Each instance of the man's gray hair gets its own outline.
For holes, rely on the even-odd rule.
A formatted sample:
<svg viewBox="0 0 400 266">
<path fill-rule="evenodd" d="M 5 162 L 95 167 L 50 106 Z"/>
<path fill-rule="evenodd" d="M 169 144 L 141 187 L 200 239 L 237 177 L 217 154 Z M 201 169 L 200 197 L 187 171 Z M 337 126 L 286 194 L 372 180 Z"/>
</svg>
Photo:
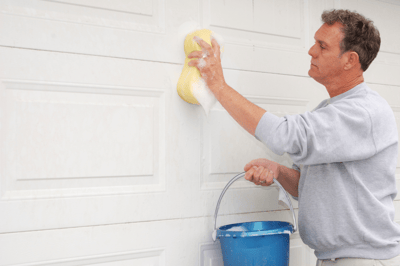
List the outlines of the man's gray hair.
<svg viewBox="0 0 400 266">
<path fill-rule="evenodd" d="M 373 21 L 366 18 L 362 15 L 348 10 L 336 10 L 335 9 L 328 11 L 324 11 L 321 17 L 323 22 L 332 25 L 336 22 L 342 23 L 343 27 L 342 29 L 344 36 L 340 44 L 341 51 L 341 55 L 348 51 L 355 51 L 358 55 L 362 70 L 366 71 L 372 62 L 376 57 L 379 50 L 381 41 L 378 29 L 373 25 Z"/>
</svg>

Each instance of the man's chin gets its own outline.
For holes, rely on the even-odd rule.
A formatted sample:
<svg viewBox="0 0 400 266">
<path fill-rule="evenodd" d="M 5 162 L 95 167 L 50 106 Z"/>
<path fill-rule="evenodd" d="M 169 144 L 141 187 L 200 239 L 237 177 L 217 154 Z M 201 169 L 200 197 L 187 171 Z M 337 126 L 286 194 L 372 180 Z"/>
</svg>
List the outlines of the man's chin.
<svg viewBox="0 0 400 266">
<path fill-rule="evenodd" d="M 310 68 L 308 72 L 308 75 L 313 78 L 314 78 L 314 76 L 315 72 L 314 74 L 311 68 Z"/>
<path fill-rule="evenodd" d="M 321 80 L 315 72 L 311 69 L 308 71 L 308 75 L 316 81 L 316 82 L 321 83 Z"/>
</svg>

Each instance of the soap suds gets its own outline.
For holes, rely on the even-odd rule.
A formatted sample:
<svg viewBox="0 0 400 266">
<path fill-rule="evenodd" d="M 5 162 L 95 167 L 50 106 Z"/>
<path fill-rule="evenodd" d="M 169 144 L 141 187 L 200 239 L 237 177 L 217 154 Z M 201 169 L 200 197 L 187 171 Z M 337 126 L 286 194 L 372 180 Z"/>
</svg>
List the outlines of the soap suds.
<svg viewBox="0 0 400 266">
<path fill-rule="evenodd" d="M 227 231 L 234 231 L 238 232 L 247 231 L 247 228 L 246 228 L 242 226 L 236 226 L 232 227 L 226 230 Z"/>
<path fill-rule="evenodd" d="M 198 66 L 201 70 L 206 64 L 206 63 L 204 59 L 202 58 L 200 59 L 199 60 Z"/>
<path fill-rule="evenodd" d="M 201 29 L 198 23 L 194 21 L 189 21 L 180 25 L 178 32 L 179 32 L 179 40 L 180 38 L 181 42 L 179 42 L 183 44 L 187 35 L 193 33 L 193 32 Z"/>
<path fill-rule="evenodd" d="M 291 232 L 289 230 L 285 230 L 284 229 L 283 234 L 287 234 L 291 235 Z"/>
<path fill-rule="evenodd" d="M 217 101 L 215 97 L 207 85 L 203 78 L 200 78 L 198 81 L 192 84 L 192 93 L 193 95 L 197 100 L 203 108 L 207 116 L 209 112 L 212 107 L 216 102 Z"/>
</svg>

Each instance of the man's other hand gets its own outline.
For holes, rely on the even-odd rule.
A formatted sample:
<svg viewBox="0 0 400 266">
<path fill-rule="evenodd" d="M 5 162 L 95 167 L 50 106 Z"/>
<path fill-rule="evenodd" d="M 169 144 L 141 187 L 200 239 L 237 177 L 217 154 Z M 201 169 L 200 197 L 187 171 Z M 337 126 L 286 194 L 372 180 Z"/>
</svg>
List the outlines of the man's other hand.
<svg viewBox="0 0 400 266">
<path fill-rule="evenodd" d="M 248 163 L 244 168 L 246 172 L 245 179 L 252 182 L 257 185 L 266 186 L 270 186 L 273 182 L 273 178 L 277 179 L 279 175 L 280 168 L 280 164 L 266 159 L 255 159 Z"/>
</svg>

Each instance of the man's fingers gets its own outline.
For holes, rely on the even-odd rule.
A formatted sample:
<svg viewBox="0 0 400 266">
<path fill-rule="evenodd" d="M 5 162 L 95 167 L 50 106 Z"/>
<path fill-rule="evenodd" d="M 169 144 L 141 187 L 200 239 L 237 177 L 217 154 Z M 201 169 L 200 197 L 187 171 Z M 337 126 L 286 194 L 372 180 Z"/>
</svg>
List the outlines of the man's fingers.
<svg viewBox="0 0 400 266">
<path fill-rule="evenodd" d="M 272 184 L 273 183 L 274 173 L 273 171 L 269 170 L 266 177 L 266 183 L 268 186 Z"/>
<path fill-rule="evenodd" d="M 269 186 L 273 184 L 273 180 L 275 177 L 276 172 L 276 167 L 270 163 L 271 162 L 266 159 L 257 159 L 251 161 L 245 165 L 244 170 L 246 171 L 245 178 L 250 181 L 256 184 L 256 185 Z"/>
<path fill-rule="evenodd" d="M 266 183 L 267 175 L 269 171 L 269 169 L 265 168 L 264 167 L 263 171 L 260 176 L 260 182 L 262 186 L 266 186 Z"/>
<path fill-rule="evenodd" d="M 202 49 L 205 49 L 208 53 L 208 55 L 212 55 L 213 53 L 213 51 L 210 45 L 202 39 L 200 37 L 196 36 L 195 35 L 193 39 L 199 44 Z"/>
<path fill-rule="evenodd" d="M 220 56 L 220 46 L 217 41 L 212 35 L 211 37 L 211 41 L 214 54 L 215 57 L 219 58 Z"/>
<path fill-rule="evenodd" d="M 188 62 L 188 66 L 197 66 L 199 62 L 199 60 L 191 60 Z"/>
<path fill-rule="evenodd" d="M 255 159 L 251 161 L 245 165 L 244 170 L 247 171 L 250 167 L 255 166 L 263 166 L 264 168 L 268 168 L 269 166 L 269 160 L 265 159 Z"/>
<path fill-rule="evenodd" d="M 201 51 L 195 51 L 191 52 L 188 56 L 188 58 L 202 58 L 203 54 L 203 52 Z"/>
<path fill-rule="evenodd" d="M 259 167 L 258 166 L 254 172 L 253 177 L 253 182 L 258 183 L 260 180 L 260 176 L 264 169 L 264 167 L 260 166 Z M 254 167 L 256 167 L 255 165 Z"/>
<path fill-rule="evenodd" d="M 251 162 L 247 164 L 246 164 L 244 168 L 244 171 L 247 172 L 253 165 Z"/>
<path fill-rule="evenodd" d="M 253 180 L 253 174 L 255 169 L 254 168 L 250 168 L 247 172 L 246 170 L 245 179 L 252 182 Z"/>
</svg>

